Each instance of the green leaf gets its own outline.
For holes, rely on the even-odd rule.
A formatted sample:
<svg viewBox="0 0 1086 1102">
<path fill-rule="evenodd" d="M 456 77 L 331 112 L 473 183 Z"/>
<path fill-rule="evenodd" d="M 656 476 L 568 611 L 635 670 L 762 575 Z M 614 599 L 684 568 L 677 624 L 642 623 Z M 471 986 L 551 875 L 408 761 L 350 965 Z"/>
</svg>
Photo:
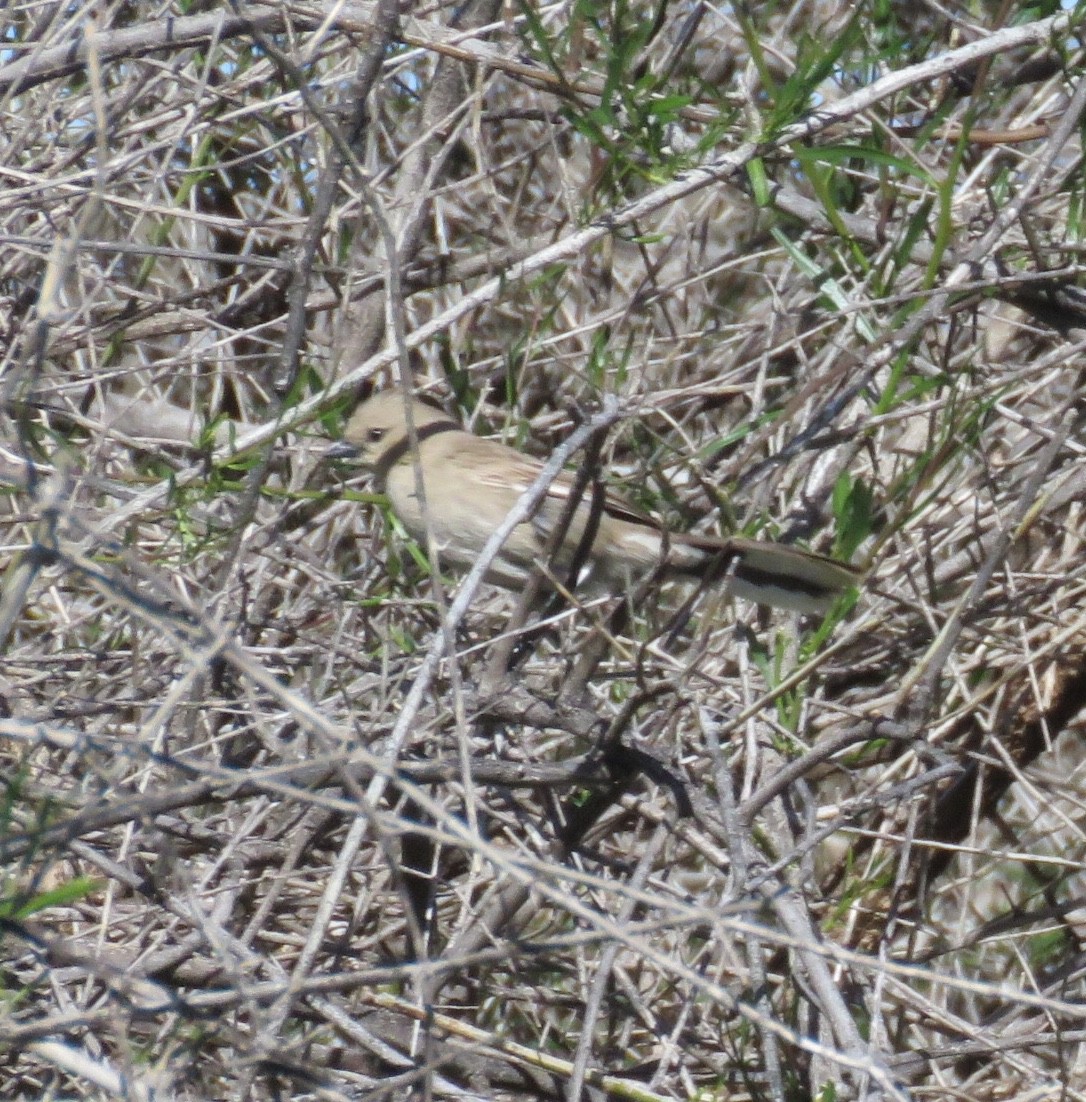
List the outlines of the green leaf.
<svg viewBox="0 0 1086 1102">
<path fill-rule="evenodd" d="M 851 164 L 856 161 L 863 161 L 873 165 L 895 169 L 907 176 L 915 176 L 934 186 L 935 181 L 931 174 L 921 165 L 881 149 L 862 145 L 839 145 L 819 146 L 797 145 L 790 147 L 794 156 L 801 164 L 822 163 L 838 166 Z"/>
<path fill-rule="evenodd" d="M 835 277 L 809 257 L 778 227 L 772 227 L 773 235 L 789 254 L 796 266 L 816 284 L 820 292 L 832 307 L 846 314 L 856 314 L 856 328 L 866 341 L 873 344 L 879 339 L 870 322 L 856 311 L 855 305 Z"/>
<path fill-rule="evenodd" d="M 746 167 L 753 197 L 757 205 L 764 208 L 770 206 L 772 198 L 764 161 L 760 158 L 753 158 L 748 162 Z"/>
<path fill-rule="evenodd" d="M 0 917 L 21 920 L 48 908 L 66 906 L 75 902 L 81 901 L 94 892 L 101 890 L 105 885 L 104 880 L 87 877 L 77 877 L 50 890 L 38 893 L 28 899 L 23 899 L 16 895 L 0 900 Z"/>
<path fill-rule="evenodd" d="M 647 114 L 655 116 L 662 121 L 672 121 L 679 116 L 680 112 L 692 103 L 692 97 L 680 94 L 662 95 L 654 94 L 644 103 L 644 109 Z"/>
<path fill-rule="evenodd" d="M 833 513 L 837 524 L 837 553 L 846 560 L 850 559 L 860 544 L 871 535 L 874 529 L 875 497 L 870 486 L 863 479 L 855 478 L 845 471 L 838 479 L 833 487 L 832 502 Z"/>
</svg>

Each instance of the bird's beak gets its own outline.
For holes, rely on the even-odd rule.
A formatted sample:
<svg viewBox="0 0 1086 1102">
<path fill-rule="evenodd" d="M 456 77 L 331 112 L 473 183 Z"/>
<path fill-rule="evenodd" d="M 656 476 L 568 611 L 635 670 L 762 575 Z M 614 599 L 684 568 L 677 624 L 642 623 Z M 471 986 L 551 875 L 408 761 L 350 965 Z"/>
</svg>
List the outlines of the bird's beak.
<svg viewBox="0 0 1086 1102">
<path fill-rule="evenodd" d="M 345 441 L 340 441 L 331 445 L 324 453 L 323 458 L 326 460 L 344 460 L 357 459 L 361 453 L 359 448 Z"/>
</svg>

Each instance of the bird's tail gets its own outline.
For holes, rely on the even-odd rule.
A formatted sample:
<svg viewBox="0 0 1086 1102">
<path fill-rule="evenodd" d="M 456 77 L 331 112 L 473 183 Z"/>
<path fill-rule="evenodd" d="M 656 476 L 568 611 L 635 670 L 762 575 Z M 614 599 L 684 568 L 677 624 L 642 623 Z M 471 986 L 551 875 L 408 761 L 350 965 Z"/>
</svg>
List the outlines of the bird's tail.
<svg viewBox="0 0 1086 1102">
<path fill-rule="evenodd" d="M 807 613 L 826 613 L 842 593 L 859 583 L 863 574 L 859 569 L 843 562 L 785 545 L 736 537 L 722 539 L 689 534 L 671 537 L 669 565 L 676 573 L 701 577 L 730 577 L 731 591 L 737 595 L 764 605 Z"/>
</svg>

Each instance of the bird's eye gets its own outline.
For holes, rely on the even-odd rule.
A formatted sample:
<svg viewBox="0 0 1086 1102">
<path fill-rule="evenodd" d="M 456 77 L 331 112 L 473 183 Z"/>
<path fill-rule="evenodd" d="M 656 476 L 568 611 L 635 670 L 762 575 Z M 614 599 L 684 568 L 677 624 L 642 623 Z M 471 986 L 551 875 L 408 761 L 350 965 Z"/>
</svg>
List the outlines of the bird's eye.
<svg viewBox="0 0 1086 1102">
<path fill-rule="evenodd" d="M 367 431 L 367 442 L 371 444 L 378 444 L 386 434 L 386 429 L 378 427 L 374 427 Z"/>
</svg>

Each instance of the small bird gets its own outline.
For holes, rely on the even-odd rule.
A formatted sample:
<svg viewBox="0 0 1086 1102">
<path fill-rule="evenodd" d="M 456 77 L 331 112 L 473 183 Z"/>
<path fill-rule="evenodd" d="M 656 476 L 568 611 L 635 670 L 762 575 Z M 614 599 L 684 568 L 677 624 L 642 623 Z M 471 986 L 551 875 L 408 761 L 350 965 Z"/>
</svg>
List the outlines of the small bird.
<svg viewBox="0 0 1086 1102">
<path fill-rule="evenodd" d="M 840 594 L 860 581 L 860 570 L 839 561 L 772 542 L 665 532 L 660 525 L 609 494 L 594 510 L 591 490 L 575 508 L 550 566 L 560 573 L 567 572 L 582 555 L 591 589 L 611 593 L 624 592 L 634 578 L 659 568 L 668 577 L 725 578 L 735 594 L 762 604 L 802 612 L 827 612 Z M 472 435 L 440 409 L 413 397 L 409 408 L 416 435 L 430 529 L 443 563 L 469 567 L 519 498 L 538 476 L 543 465 L 501 443 Z M 329 447 L 326 458 L 354 460 L 374 473 L 378 490 L 387 494 L 392 507 L 412 537 L 425 545 L 427 526 L 419 499 L 403 394 L 386 390 L 360 404 L 349 419 L 342 442 Z M 529 520 L 515 528 L 488 571 L 487 580 L 506 588 L 522 588 L 533 569 L 540 564 L 556 525 L 562 522 L 576 479 L 565 472 L 555 480 Z M 589 549 L 580 547 L 594 525 L 595 531 Z"/>
</svg>

